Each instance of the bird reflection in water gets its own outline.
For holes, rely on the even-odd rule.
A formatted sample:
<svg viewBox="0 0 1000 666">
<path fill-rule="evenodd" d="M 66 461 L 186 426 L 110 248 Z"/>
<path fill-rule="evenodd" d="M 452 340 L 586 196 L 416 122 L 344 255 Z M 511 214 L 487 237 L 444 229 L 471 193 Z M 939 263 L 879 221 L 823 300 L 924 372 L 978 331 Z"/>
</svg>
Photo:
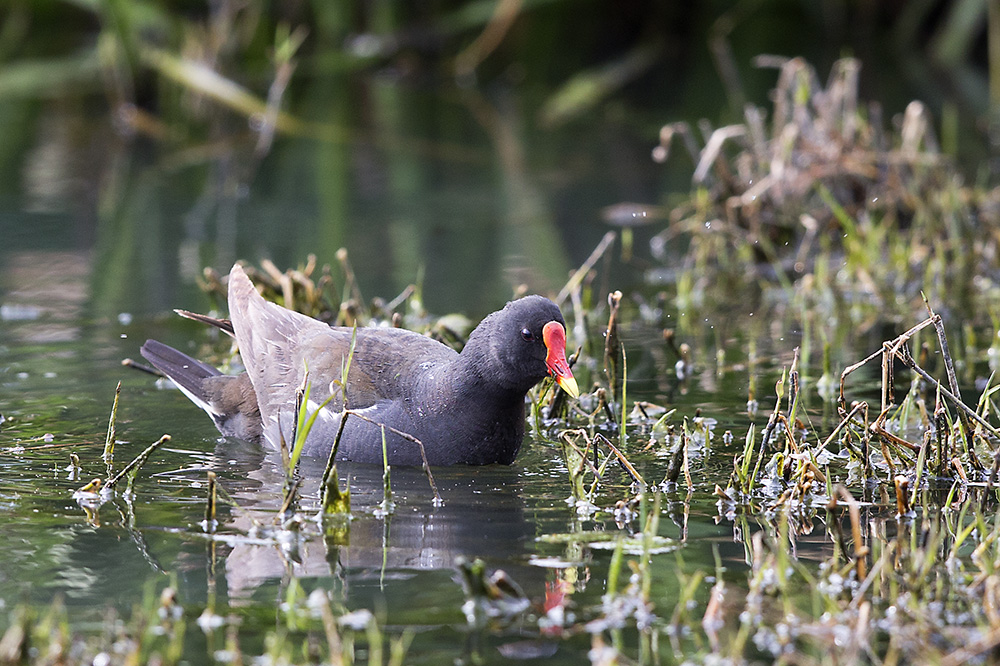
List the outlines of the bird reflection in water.
<svg viewBox="0 0 1000 666">
<path fill-rule="evenodd" d="M 394 511 L 387 516 L 378 511 L 384 497 L 382 466 L 338 463 L 341 486 L 350 486 L 352 517 L 344 529 L 327 530 L 324 536 L 316 525 L 285 531 L 280 544 L 252 539 L 232 539 L 225 567 L 230 604 L 251 597 L 257 588 L 282 581 L 289 574 L 300 578 L 337 577 L 347 585 L 377 583 L 381 586 L 394 579 L 409 578 L 422 571 L 447 570 L 451 576 L 457 557 L 485 559 L 490 566 L 503 566 L 523 584 L 535 583 L 541 590 L 546 570 L 524 564 L 532 552 L 535 528 L 526 518 L 518 467 L 501 465 L 434 468 L 434 479 L 444 503 L 436 507 L 426 475 L 419 467 L 392 468 L 391 481 Z M 278 454 L 235 440 L 224 440 L 215 452 L 225 467 L 218 472 L 238 508 L 232 508 L 228 525 L 219 530 L 252 536 L 271 529 L 282 503 L 283 472 Z M 302 479 L 300 513 L 312 518 L 318 510 L 319 482 L 325 461 L 303 457 L 299 469 Z"/>
</svg>

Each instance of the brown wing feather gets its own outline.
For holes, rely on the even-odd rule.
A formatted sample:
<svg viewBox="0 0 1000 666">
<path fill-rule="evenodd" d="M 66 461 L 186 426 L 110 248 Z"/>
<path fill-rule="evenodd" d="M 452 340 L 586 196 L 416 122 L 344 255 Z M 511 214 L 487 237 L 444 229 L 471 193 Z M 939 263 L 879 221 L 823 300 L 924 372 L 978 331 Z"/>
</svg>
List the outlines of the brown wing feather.
<svg viewBox="0 0 1000 666">
<path fill-rule="evenodd" d="M 333 394 L 331 409 L 337 412 L 341 405 L 340 382 L 350 349 L 353 332 L 350 328 L 333 327 L 265 300 L 257 291 L 241 267 L 237 264 L 231 271 L 229 283 L 230 315 L 243 362 L 255 391 L 265 432 L 274 424 L 280 422 L 285 430 L 293 422 L 296 391 L 303 385 L 308 367 L 311 401 L 320 404 Z M 414 385 L 420 385 L 424 377 L 457 358 L 458 353 L 438 342 L 407 330 L 362 328 L 357 330 L 357 340 L 349 371 L 347 397 L 350 409 L 364 409 L 385 401 L 398 400 L 414 394 Z"/>
<path fill-rule="evenodd" d="M 266 301 L 257 291 L 241 267 L 236 264 L 230 273 L 229 288 L 229 307 L 235 333 L 243 361 L 258 398 L 262 418 L 266 424 L 281 409 L 294 404 L 296 390 L 303 385 L 307 369 L 306 357 L 311 360 L 311 397 L 321 402 L 330 395 L 330 379 L 315 376 L 315 368 L 339 368 L 349 349 L 350 338 L 316 320 Z"/>
</svg>

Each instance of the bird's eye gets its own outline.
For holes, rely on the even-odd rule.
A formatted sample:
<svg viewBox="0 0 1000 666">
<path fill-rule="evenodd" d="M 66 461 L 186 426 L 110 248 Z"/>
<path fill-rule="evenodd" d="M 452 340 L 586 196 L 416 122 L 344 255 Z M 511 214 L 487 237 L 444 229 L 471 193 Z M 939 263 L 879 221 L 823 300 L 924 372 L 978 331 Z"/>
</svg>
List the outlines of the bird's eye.
<svg viewBox="0 0 1000 666">
<path fill-rule="evenodd" d="M 521 332 L 522 338 L 526 341 L 530 342 L 535 340 L 534 334 L 527 328 L 523 328 Z"/>
</svg>

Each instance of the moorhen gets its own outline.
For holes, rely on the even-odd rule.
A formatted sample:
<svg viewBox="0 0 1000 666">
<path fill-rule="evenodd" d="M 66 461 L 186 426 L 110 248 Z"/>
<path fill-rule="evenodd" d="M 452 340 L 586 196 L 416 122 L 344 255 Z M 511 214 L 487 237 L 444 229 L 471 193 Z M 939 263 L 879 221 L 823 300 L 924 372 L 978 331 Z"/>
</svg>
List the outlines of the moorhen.
<svg viewBox="0 0 1000 666">
<path fill-rule="evenodd" d="M 487 316 L 474 330 L 461 353 L 423 335 L 402 329 L 373 327 L 357 328 L 354 352 L 348 361 L 353 329 L 331 326 L 263 299 L 239 264 L 230 273 L 228 299 L 231 321 L 201 318 L 234 332 L 246 372 L 233 377 L 152 339 L 142 346 L 141 354 L 178 386 L 185 395 L 210 415 L 221 434 L 279 447 L 282 438 L 291 448 L 295 431 L 297 393 L 307 382 L 310 388 L 306 409 L 309 415 L 319 409 L 302 451 L 306 455 L 328 456 L 339 429 L 344 403 L 349 410 L 336 459 L 379 464 L 383 459 L 383 426 L 388 463 L 398 465 L 422 464 L 421 447 L 410 438 L 420 440 L 431 465 L 513 463 L 521 445 L 525 426 L 525 395 L 530 388 L 550 374 L 563 390 L 575 398 L 579 392 L 565 356 L 565 323 L 557 305 L 542 296 L 526 296 Z M 349 363 L 345 392 L 341 390 L 343 369 Z"/>
</svg>

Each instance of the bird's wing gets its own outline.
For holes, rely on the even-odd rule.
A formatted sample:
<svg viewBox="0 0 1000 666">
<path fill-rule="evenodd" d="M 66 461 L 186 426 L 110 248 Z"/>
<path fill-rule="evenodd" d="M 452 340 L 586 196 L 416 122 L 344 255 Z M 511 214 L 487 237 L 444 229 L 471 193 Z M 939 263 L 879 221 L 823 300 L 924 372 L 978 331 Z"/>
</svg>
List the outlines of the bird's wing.
<svg viewBox="0 0 1000 666">
<path fill-rule="evenodd" d="M 329 410 L 338 412 L 343 407 L 342 378 L 350 355 L 350 368 L 347 383 L 347 407 L 361 410 L 405 397 L 412 392 L 412 385 L 437 365 L 454 359 L 458 354 L 440 343 L 415 333 L 399 329 L 358 328 L 354 352 L 350 353 L 353 329 L 328 326 L 322 322 L 267 301 L 259 294 L 241 267 L 237 264 L 230 273 L 229 288 L 230 315 L 243 362 L 255 390 L 265 431 L 270 424 L 281 423 L 281 431 L 287 431 L 295 417 L 296 392 L 308 382 L 310 389 L 309 401 L 317 407 L 330 397 Z"/>
</svg>

